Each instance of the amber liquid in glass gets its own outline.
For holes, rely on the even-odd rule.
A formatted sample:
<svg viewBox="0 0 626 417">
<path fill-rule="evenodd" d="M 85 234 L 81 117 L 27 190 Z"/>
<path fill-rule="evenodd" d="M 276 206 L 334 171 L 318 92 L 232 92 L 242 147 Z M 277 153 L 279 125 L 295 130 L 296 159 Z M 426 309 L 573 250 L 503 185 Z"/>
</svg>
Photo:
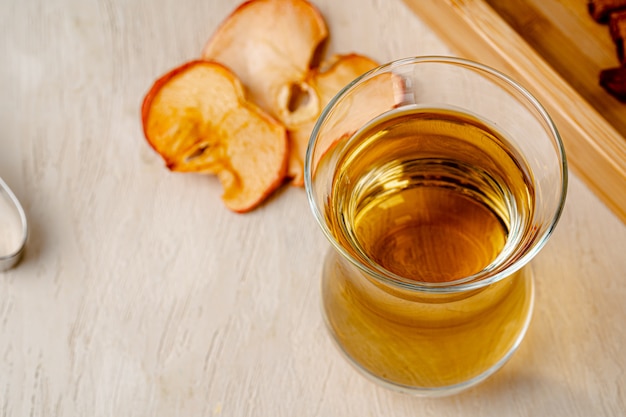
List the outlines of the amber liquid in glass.
<svg viewBox="0 0 626 417">
<path fill-rule="evenodd" d="M 476 117 L 450 109 L 416 107 L 388 113 L 362 129 L 347 143 L 332 150 L 322 164 L 333 158 L 337 164 L 325 216 L 334 237 L 351 256 L 389 279 L 375 279 L 334 252 L 326 259 L 323 282 L 325 314 L 331 331 L 348 357 L 363 370 L 397 386 L 433 388 L 454 386 L 485 375 L 505 361 L 521 340 L 529 321 L 533 294 L 531 274 L 526 268 L 492 284 L 469 291 L 416 291 L 410 283 L 431 286 L 471 282 L 473 275 L 510 261 L 528 233 L 534 195 L 531 175 L 520 155 L 494 127 Z"/>
</svg>

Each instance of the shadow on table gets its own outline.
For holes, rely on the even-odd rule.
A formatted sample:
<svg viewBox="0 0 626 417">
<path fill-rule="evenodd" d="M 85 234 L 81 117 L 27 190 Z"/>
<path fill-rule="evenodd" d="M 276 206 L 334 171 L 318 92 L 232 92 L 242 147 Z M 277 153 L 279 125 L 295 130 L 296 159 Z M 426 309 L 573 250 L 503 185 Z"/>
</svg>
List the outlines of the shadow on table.
<svg viewBox="0 0 626 417">
<path fill-rule="evenodd" d="M 510 371 L 502 370 L 482 384 L 465 392 L 453 396 L 440 398 L 421 398 L 399 393 L 387 391 L 383 394 L 379 391 L 381 395 L 387 396 L 386 401 L 379 397 L 381 401 L 392 403 L 394 408 L 400 408 L 406 410 L 414 410 L 417 416 L 449 416 L 458 415 L 460 411 L 465 416 L 560 416 L 565 415 L 588 416 L 604 415 L 598 409 L 598 405 L 584 392 L 578 392 L 564 380 L 551 379 L 520 371 Z M 576 414 L 570 414 L 571 410 L 576 410 Z"/>
</svg>

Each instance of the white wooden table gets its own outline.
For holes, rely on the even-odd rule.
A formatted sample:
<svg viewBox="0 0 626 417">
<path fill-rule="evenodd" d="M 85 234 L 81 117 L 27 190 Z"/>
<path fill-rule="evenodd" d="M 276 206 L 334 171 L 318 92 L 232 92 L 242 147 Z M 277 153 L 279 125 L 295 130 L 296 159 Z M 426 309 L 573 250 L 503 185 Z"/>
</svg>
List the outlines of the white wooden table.
<svg viewBox="0 0 626 417">
<path fill-rule="evenodd" d="M 573 174 L 566 210 L 553 238 L 534 262 L 538 287 L 534 322 L 517 355 L 485 384 L 457 396 L 440 399 L 419 399 L 385 390 L 364 379 L 343 360 L 327 336 L 321 320 L 318 279 L 327 244 L 309 212 L 303 189 L 285 187 L 261 208 L 247 215 L 235 215 L 222 207 L 218 180 L 169 172 L 143 139 L 139 114 L 142 97 L 158 75 L 199 55 L 206 39 L 238 2 L 223 0 L 1 0 L 0 13 L 0 174 L 23 202 L 32 230 L 24 260 L 16 269 L 0 274 L 0 416 L 601 416 L 626 416 L 626 228 Z M 413 55 L 452 53 L 400 0 L 316 0 L 332 31 L 329 52 L 360 52 L 382 61 Z"/>
</svg>

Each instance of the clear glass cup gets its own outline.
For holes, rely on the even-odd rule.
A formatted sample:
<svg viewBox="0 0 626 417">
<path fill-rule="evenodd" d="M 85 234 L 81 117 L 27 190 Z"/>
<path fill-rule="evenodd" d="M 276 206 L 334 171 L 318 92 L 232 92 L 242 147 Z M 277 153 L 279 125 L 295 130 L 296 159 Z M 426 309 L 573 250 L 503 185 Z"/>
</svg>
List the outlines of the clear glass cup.
<svg viewBox="0 0 626 417">
<path fill-rule="evenodd" d="M 567 188 L 567 164 L 558 132 L 544 108 L 527 90 L 500 72 L 475 62 L 449 57 L 419 57 L 395 61 L 368 72 L 344 88 L 323 111 L 312 133 L 305 162 L 305 185 L 312 212 L 332 245 L 325 259 L 322 277 L 323 311 L 327 327 L 343 354 L 365 375 L 386 386 L 418 395 L 434 396 L 456 393 L 486 379 L 509 359 L 524 337 L 533 309 L 534 292 L 532 272 L 527 265 L 547 241 L 562 212 Z"/>
</svg>

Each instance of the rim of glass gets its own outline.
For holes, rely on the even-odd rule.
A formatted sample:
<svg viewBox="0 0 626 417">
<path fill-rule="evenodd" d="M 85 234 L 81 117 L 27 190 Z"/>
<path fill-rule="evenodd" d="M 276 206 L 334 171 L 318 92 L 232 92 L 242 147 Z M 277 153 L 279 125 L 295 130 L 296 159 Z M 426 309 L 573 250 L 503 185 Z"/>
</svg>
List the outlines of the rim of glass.
<svg viewBox="0 0 626 417">
<path fill-rule="evenodd" d="M 547 242 L 552 234 L 563 212 L 568 188 L 568 171 L 566 155 L 561 137 L 552 119 L 541 103 L 525 88 L 504 73 L 478 62 L 456 57 L 431 55 L 398 59 L 379 66 L 358 77 L 341 89 L 323 109 L 313 128 L 307 148 L 304 167 L 304 183 L 309 205 L 318 224 L 326 237 L 337 251 L 353 264 L 368 275 L 384 283 L 407 290 L 437 293 L 463 292 L 484 287 L 509 276 L 523 267 L 533 258 Z M 464 67 L 497 79 L 511 87 L 537 111 L 545 123 L 554 140 L 561 163 L 561 186 L 559 202 L 546 230 L 534 240 L 533 244 L 524 255 L 503 269 L 483 270 L 476 273 L 450 282 L 434 283 L 411 280 L 387 270 L 382 271 L 371 267 L 355 257 L 340 244 L 330 231 L 324 220 L 324 214 L 319 211 L 312 187 L 312 164 L 315 139 L 331 108 L 357 85 L 381 73 L 393 72 L 394 68 L 425 63 Z"/>
</svg>

